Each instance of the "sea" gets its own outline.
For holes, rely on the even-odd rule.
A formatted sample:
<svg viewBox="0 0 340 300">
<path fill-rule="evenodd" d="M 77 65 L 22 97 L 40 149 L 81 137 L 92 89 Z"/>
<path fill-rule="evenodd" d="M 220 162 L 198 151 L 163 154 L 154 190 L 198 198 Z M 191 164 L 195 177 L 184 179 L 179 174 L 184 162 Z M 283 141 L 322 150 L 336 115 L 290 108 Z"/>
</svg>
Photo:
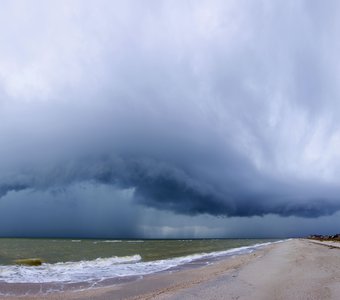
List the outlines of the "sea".
<svg viewBox="0 0 340 300">
<path fill-rule="evenodd" d="M 134 280 L 149 274 L 166 271 L 171 272 L 177 269 L 200 266 L 210 264 L 224 258 L 248 253 L 280 241 L 273 239 L 193 239 L 171 240 L 156 240 L 132 239 L 128 240 L 106 239 L 46 239 L 0 238 L 0 285 L 3 289 L 7 286 L 20 284 L 29 286 L 32 293 L 38 291 L 49 292 L 61 291 L 68 287 L 72 289 L 83 289 Z M 17 259 L 38 258 L 44 262 L 39 266 L 29 266 L 16 264 Z M 44 285 L 47 290 L 41 290 Z"/>
</svg>

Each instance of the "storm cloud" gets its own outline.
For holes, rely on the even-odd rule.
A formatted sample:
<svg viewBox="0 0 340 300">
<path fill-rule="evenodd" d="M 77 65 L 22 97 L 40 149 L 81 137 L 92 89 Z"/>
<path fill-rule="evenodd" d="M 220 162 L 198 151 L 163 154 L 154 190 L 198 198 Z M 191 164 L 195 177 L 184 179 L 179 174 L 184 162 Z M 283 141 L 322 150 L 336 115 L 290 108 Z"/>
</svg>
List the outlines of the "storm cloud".
<svg viewBox="0 0 340 300">
<path fill-rule="evenodd" d="M 339 74 L 339 5 L 335 0 L 324 3 L 320 1 L 220 1 L 208 1 L 115 1 L 2 1 L 0 15 L 2 25 L 0 29 L 0 202 L 7 202 L 5 210 L 12 211 L 11 205 L 20 208 L 36 202 L 43 212 L 73 200 L 70 194 L 81 185 L 87 186 L 87 194 L 76 192 L 78 207 L 107 207 L 106 214 L 121 209 L 125 191 L 131 191 L 127 201 L 135 221 L 131 226 L 134 235 L 138 226 L 137 215 L 141 208 L 169 212 L 175 216 L 259 217 L 268 216 L 314 218 L 333 215 L 340 209 L 340 186 L 337 179 L 340 173 Z M 99 200 L 89 188 L 97 190 L 100 185 L 113 203 Z M 71 221 L 73 216 L 60 208 L 60 218 Z M 100 225 L 94 235 L 105 232 L 104 226 Z M 81 231 L 77 224 L 74 234 Z"/>
</svg>

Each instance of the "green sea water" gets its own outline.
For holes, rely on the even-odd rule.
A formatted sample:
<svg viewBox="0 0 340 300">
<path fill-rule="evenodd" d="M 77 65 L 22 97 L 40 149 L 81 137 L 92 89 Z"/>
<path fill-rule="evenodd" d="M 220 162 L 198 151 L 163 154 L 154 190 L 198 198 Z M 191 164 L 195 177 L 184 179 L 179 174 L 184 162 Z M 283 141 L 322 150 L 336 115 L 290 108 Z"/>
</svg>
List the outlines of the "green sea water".
<svg viewBox="0 0 340 300">
<path fill-rule="evenodd" d="M 140 255 L 143 262 L 186 256 L 199 253 L 207 253 L 226 250 L 261 243 L 270 242 L 275 240 L 261 239 L 205 239 L 183 240 L 108 240 L 86 239 L 79 240 L 71 239 L 40 239 L 12 238 L 0 238 L 0 265 L 9 265 L 14 264 L 16 259 L 31 258 L 39 258 L 48 263 L 86 261 L 93 260 L 98 258 L 121 257 L 136 255 Z"/>
<path fill-rule="evenodd" d="M 87 239 L 78 240 L 66 239 L 33 239 L 1 238 L 0 243 L 0 286 L 8 288 L 10 291 L 0 291 L 0 294 L 11 293 L 12 284 L 28 284 L 29 289 L 32 293 L 32 286 L 38 293 L 42 289 L 46 291 L 51 288 L 55 290 L 62 290 L 66 288 L 88 288 L 108 283 L 112 284 L 121 282 L 121 280 L 133 280 L 133 278 L 140 278 L 146 275 L 185 267 L 200 266 L 215 262 L 220 259 L 253 252 L 276 241 L 274 240 L 252 239 L 208 239 L 186 240 L 109 240 Z M 39 262 L 33 266 L 30 259 L 30 266 L 25 259 L 36 258 L 35 262 Z"/>
</svg>

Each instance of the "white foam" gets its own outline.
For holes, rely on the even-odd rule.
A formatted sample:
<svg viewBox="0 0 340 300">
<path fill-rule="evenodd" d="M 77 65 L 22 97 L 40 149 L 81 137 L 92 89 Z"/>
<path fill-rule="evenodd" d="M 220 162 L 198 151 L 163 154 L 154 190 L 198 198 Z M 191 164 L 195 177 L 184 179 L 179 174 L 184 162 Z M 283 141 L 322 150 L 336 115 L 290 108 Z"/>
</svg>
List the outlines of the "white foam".
<svg viewBox="0 0 340 300">
<path fill-rule="evenodd" d="M 142 262 L 140 255 L 127 256 L 123 257 L 100 258 L 90 261 L 68 262 L 51 264 L 45 263 L 37 267 L 17 265 L 5 266 L 0 266 L 0 281 L 11 283 L 46 283 L 51 282 L 72 283 L 90 281 L 100 281 L 104 279 L 131 276 L 139 276 L 167 270 L 174 267 L 202 259 L 211 259 L 223 256 L 229 256 L 250 253 L 261 247 L 274 243 L 272 241 L 267 243 L 258 244 L 243 247 L 209 253 L 203 253 L 168 259 L 146 262 Z"/>
<path fill-rule="evenodd" d="M 93 242 L 93 244 L 104 243 L 120 243 L 123 241 L 121 240 L 105 240 L 101 241 L 97 241 Z"/>
<path fill-rule="evenodd" d="M 142 240 L 131 240 L 126 242 L 130 243 L 144 243 L 144 241 Z"/>
<path fill-rule="evenodd" d="M 99 243 L 119 243 L 123 241 L 121 240 L 106 240 L 102 241 L 99 241 Z"/>
</svg>

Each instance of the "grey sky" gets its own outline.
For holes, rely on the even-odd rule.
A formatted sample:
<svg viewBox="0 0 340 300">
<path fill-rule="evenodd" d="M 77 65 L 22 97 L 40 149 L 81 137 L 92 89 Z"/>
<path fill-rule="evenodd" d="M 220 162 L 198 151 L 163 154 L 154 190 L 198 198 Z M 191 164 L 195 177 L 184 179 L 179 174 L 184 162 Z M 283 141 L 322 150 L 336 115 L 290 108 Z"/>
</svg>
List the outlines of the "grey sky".
<svg viewBox="0 0 340 300">
<path fill-rule="evenodd" d="M 333 231 L 331 225 L 340 209 L 339 160 L 340 153 L 339 92 L 340 12 L 337 1 L 217 1 L 36 1 L 2 1 L 0 7 L 0 235 L 20 235 L 153 237 L 300 235 L 318 231 L 324 233 Z"/>
</svg>

